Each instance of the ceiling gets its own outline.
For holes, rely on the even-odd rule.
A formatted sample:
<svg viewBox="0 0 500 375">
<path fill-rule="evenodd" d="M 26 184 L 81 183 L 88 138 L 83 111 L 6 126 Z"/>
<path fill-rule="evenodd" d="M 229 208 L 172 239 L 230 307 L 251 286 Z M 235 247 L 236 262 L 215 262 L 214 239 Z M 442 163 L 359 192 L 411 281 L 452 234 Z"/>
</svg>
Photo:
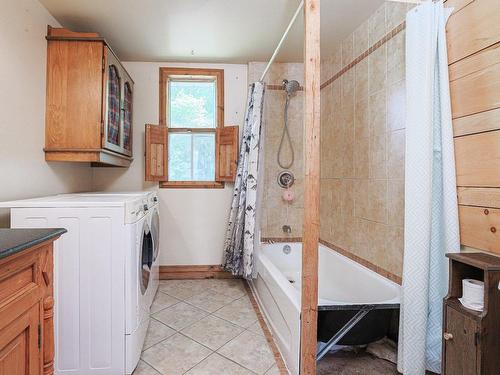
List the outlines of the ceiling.
<svg viewBox="0 0 500 375">
<path fill-rule="evenodd" d="M 282 35 L 297 7 L 300 0 L 39 0 L 62 25 L 75 31 L 88 31 L 97 32 L 106 38 L 122 61 L 162 61 L 243 63 L 268 60 Z M 322 0 L 321 5 L 321 33 L 322 53 L 328 53 L 344 38 L 373 13 L 384 0 Z M 303 17 L 299 15 L 276 61 L 287 62 L 302 61 L 303 44 Z"/>
</svg>

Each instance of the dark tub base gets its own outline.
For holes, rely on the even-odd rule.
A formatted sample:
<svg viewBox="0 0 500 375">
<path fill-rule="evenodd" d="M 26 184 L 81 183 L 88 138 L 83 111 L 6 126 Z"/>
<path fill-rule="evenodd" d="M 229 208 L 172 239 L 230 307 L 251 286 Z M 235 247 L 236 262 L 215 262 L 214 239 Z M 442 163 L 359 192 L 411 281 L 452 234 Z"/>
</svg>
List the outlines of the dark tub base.
<svg viewBox="0 0 500 375">
<path fill-rule="evenodd" d="M 381 339 L 387 336 L 392 336 L 394 318 L 399 312 L 399 305 L 389 305 L 374 305 L 372 310 L 367 313 L 336 345 L 366 345 Z M 323 342 L 328 342 L 360 309 L 365 308 L 370 305 L 351 305 L 347 306 L 320 306 L 318 313 L 318 323 L 317 340 Z"/>
</svg>

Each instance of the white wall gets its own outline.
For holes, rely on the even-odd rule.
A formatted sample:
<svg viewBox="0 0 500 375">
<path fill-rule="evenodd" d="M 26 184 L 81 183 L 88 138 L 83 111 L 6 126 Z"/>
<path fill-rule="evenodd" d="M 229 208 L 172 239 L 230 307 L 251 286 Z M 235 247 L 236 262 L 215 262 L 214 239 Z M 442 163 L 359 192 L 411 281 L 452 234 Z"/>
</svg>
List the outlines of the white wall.
<svg viewBox="0 0 500 375">
<path fill-rule="evenodd" d="M 45 163 L 43 149 L 44 145 L 46 60 L 46 37 L 47 25 L 60 26 L 57 22 L 37 0 L 0 0 L 0 201 L 84 190 L 90 189 L 92 173 L 88 164 L 59 163 Z M 0 227 L 9 226 L 8 210 L 0 210 Z"/>
<path fill-rule="evenodd" d="M 220 264 L 222 259 L 224 238 L 232 195 L 233 185 L 228 183 L 224 189 L 159 189 L 161 216 L 161 265 L 203 265 Z M 129 190 L 155 189 L 158 185 L 144 182 L 144 123 L 158 124 L 159 98 L 159 66 L 203 67 L 225 69 L 225 124 L 229 125 L 236 124 L 241 126 L 243 122 L 247 91 L 247 65 L 233 64 L 198 64 L 134 62 L 123 63 L 135 81 L 134 104 L 134 128 L 133 151 L 135 159 L 129 169 L 109 168 L 93 169 L 93 190 Z"/>
</svg>

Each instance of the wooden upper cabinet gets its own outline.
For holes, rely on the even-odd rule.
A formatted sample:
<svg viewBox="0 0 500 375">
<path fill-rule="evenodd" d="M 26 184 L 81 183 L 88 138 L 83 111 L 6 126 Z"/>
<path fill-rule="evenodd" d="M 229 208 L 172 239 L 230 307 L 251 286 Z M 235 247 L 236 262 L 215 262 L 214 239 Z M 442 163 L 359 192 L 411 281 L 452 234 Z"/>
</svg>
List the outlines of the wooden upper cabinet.
<svg viewBox="0 0 500 375">
<path fill-rule="evenodd" d="M 75 33 L 66 29 L 48 27 L 46 122 L 45 158 L 49 161 L 91 162 L 95 165 L 106 165 L 128 167 L 132 160 L 133 81 L 104 39 L 93 33 Z"/>
</svg>

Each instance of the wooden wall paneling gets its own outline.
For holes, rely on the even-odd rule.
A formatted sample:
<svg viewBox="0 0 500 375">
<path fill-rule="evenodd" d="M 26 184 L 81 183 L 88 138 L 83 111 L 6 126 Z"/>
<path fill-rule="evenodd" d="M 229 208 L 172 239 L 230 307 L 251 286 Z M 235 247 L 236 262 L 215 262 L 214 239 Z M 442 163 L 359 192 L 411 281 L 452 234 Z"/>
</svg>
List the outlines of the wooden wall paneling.
<svg viewBox="0 0 500 375">
<path fill-rule="evenodd" d="M 46 134 L 45 145 L 46 149 L 69 148 L 100 148 L 102 88 L 102 69 L 103 47 L 102 42 L 86 42 L 78 43 L 71 41 L 57 41 L 53 40 L 48 43 L 47 64 L 46 113 Z"/>
<path fill-rule="evenodd" d="M 500 188 L 478 188 L 458 187 L 458 203 L 461 205 L 475 206 L 496 208 L 500 208 Z"/>
<path fill-rule="evenodd" d="M 495 131 L 465 136 L 455 138 L 455 151 L 457 182 L 457 186 L 478 187 L 500 187 L 500 130 Z"/>
<path fill-rule="evenodd" d="M 461 243 L 464 245 L 489 251 L 495 253 L 500 254 L 500 209 L 496 209 L 487 207 L 473 207 L 471 206 L 459 205 L 459 214 Z"/>
<path fill-rule="evenodd" d="M 497 0 L 448 0 L 446 3 L 447 7 L 454 7 L 455 11 L 450 18 L 447 25 L 447 32 L 448 58 L 450 64 L 490 46 L 500 41 L 500 8 Z"/>
<path fill-rule="evenodd" d="M 463 117 L 453 120 L 453 131 L 455 137 L 460 136 L 478 133 L 488 131 L 500 129 L 500 108 L 495 109 L 468 116 Z"/>
<path fill-rule="evenodd" d="M 450 93 L 452 105 L 452 117 L 457 118 L 486 111 L 500 107 L 500 43 L 493 47 L 461 61 L 455 64 L 450 67 L 451 77 L 457 77 L 450 82 Z"/>
<path fill-rule="evenodd" d="M 318 262 L 319 228 L 320 164 L 320 30 L 320 0 L 304 0 L 304 40 L 305 100 L 304 123 L 305 179 L 303 239 L 302 265 L 301 307 L 300 374 L 305 375 L 316 375 L 317 325 L 318 289 Z"/>
</svg>

